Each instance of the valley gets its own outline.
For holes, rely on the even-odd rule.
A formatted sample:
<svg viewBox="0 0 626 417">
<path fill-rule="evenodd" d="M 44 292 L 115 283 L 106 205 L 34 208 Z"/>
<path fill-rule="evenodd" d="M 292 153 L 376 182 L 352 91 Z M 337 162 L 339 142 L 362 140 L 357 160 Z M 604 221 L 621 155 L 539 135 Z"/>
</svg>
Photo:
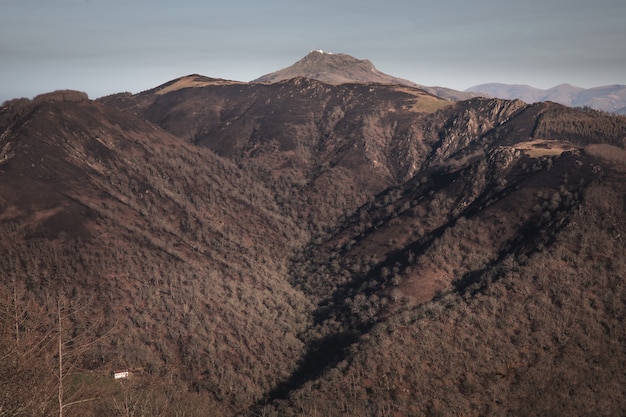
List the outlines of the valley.
<svg viewBox="0 0 626 417">
<path fill-rule="evenodd" d="M 626 415 L 626 300 L 624 242 L 626 234 L 626 117 L 593 110 L 568 108 L 558 104 L 475 97 L 454 101 L 412 85 L 349 79 L 330 82 L 296 73 L 292 78 L 241 83 L 190 74 L 138 94 L 120 93 L 91 101 L 81 92 L 62 91 L 4 103 L 0 110 L 0 308 L 0 385 L 0 415 L 131 416 L 249 416 Z M 113 379 L 116 371 L 129 371 L 130 378 Z"/>
</svg>

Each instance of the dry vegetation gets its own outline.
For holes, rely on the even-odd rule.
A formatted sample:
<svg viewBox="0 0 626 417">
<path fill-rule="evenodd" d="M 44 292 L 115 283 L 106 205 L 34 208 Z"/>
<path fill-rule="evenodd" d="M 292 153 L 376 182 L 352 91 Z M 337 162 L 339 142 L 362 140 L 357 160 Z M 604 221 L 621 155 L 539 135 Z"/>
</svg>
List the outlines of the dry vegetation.
<svg viewBox="0 0 626 417">
<path fill-rule="evenodd" d="M 357 416 L 404 415 L 408 416 L 425 415 L 622 415 L 626 410 L 624 395 L 626 357 L 623 344 L 626 333 L 623 323 L 626 299 L 623 282 L 625 272 L 622 212 L 614 211 L 624 203 L 613 196 L 612 187 L 604 185 L 588 189 L 584 202 L 573 214 L 569 223 L 550 246 L 529 255 L 507 255 L 501 262 L 482 269 L 474 284 L 464 292 L 444 291 L 432 301 L 416 305 L 409 297 L 386 305 L 384 314 L 363 334 L 346 347 L 346 357 L 325 371 L 322 376 L 306 383 L 290 394 L 288 401 L 281 401 L 276 415 L 352 415 Z"/>
<path fill-rule="evenodd" d="M 589 154 L 597 157 L 603 160 L 608 162 L 618 169 L 622 169 L 626 168 L 626 151 L 622 148 L 616 146 L 605 144 L 592 144 L 585 147 L 584 151 Z"/>
<path fill-rule="evenodd" d="M 302 78 L 275 84 L 216 83 L 192 79 L 138 95 L 114 95 L 97 104 L 65 91 L 45 100 L 8 102 L 0 113 L 0 394 L 0 416 L 248 416 L 626 415 L 626 316 L 624 131 L 625 118 L 549 104 L 526 105 L 517 101 L 477 99 L 416 112 L 415 103 L 431 97 L 403 87 L 352 84 L 335 87 Z M 132 370 L 131 379 L 113 380 L 112 371 Z"/>
<path fill-rule="evenodd" d="M 195 88 L 216 85 L 231 85 L 235 82 L 216 79 L 214 79 L 194 74 L 175 80 L 155 89 L 155 94 L 162 95 L 185 88 Z"/>
</svg>

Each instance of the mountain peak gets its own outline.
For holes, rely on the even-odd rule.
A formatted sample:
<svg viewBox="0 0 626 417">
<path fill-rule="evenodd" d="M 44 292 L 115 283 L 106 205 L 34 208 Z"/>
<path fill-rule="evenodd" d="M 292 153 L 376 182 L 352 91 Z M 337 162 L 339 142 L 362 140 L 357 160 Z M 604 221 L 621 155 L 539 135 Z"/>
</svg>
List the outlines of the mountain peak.
<svg viewBox="0 0 626 417">
<path fill-rule="evenodd" d="M 333 55 L 333 53 L 331 52 L 325 51 L 321 49 L 317 49 L 310 52 L 309 55 L 314 54 L 322 54 Z"/>
<path fill-rule="evenodd" d="M 326 83 L 335 85 L 353 83 L 372 83 L 407 86 L 421 89 L 431 94 L 444 99 L 456 101 L 468 99 L 479 95 L 474 93 L 463 92 L 441 87 L 427 87 L 402 78 L 392 76 L 379 71 L 372 62 L 366 59 L 358 59 L 348 54 L 327 52 L 321 49 L 311 51 L 305 56 L 291 66 L 282 69 L 262 76 L 252 81 L 262 83 L 273 83 L 298 77 L 310 78 Z"/>
<path fill-rule="evenodd" d="M 344 53 L 333 53 L 318 49 L 310 52 L 304 57 L 292 65 L 275 72 L 265 75 L 252 82 L 266 82 L 271 83 L 297 77 L 306 77 L 332 84 L 357 83 L 376 83 L 406 85 L 416 87 L 415 83 L 407 80 L 391 76 L 378 71 L 371 61 L 358 59 Z"/>
</svg>

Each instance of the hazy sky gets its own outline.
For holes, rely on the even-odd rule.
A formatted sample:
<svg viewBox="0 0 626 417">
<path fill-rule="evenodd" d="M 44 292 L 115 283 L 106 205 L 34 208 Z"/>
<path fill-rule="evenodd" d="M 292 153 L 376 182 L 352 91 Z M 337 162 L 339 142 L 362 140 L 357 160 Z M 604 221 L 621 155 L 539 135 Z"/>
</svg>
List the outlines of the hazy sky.
<svg viewBox="0 0 626 417">
<path fill-rule="evenodd" d="M 306 0 L 236 0 L 218 1 L 179 0 L 0 0 L 0 102 L 13 97 L 32 97 L 39 93 L 68 88 L 86 91 L 91 98 L 122 91 L 138 92 L 191 73 L 236 80 L 247 81 L 290 65 L 314 49 L 347 53 L 357 58 L 371 60 L 380 71 L 428 86 L 438 85 L 463 90 L 479 83 L 494 82 L 527 84 L 540 88 L 548 88 L 560 83 L 568 83 L 584 87 L 626 83 L 626 0 L 435 0 L 431 1 L 407 0 Z"/>
</svg>

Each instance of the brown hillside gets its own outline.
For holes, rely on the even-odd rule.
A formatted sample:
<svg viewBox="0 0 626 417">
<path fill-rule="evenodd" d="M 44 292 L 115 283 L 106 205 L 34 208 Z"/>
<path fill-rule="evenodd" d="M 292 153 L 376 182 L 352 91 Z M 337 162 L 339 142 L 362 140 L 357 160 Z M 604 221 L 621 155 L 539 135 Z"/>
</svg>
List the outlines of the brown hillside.
<svg viewBox="0 0 626 417">
<path fill-rule="evenodd" d="M 608 144 L 578 149 L 552 144 L 543 154 L 538 142 L 533 153 L 518 144 L 502 145 L 503 133 L 513 129 L 519 133 L 520 120 L 547 111 L 545 107 L 525 108 L 497 128 L 489 129 L 463 148 L 452 150 L 446 160 L 425 169 L 405 184 L 385 191 L 337 226 L 326 239 L 304 252 L 293 274 L 296 283 L 317 302 L 314 330 L 310 332 L 309 350 L 298 373 L 272 393 L 274 415 L 428 415 L 594 415 L 621 415 L 626 408 L 623 398 L 624 374 L 615 370 L 624 368 L 626 353 L 623 346 L 626 293 L 622 288 L 626 265 L 622 260 L 624 253 L 626 171 L 619 157 L 607 157 Z"/>
<path fill-rule="evenodd" d="M 224 84 L 182 89 L 159 95 L 148 93 L 126 98 L 122 101 L 104 100 L 108 104 L 134 111 L 141 109 L 146 118 L 174 134 L 236 161 L 248 170 L 261 177 L 273 188 L 291 187 L 299 194 L 292 197 L 316 202 L 321 210 L 298 213 L 314 223 L 328 223 L 345 209 L 352 209 L 363 203 L 366 197 L 413 175 L 427 153 L 423 143 L 423 131 L 413 123 L 440 109 L 453 104 L 414 88 L 373 84 L 347 84 L 335 86 L 304 78 L 297 78 L 274 84 Z"/>
<path fill-rule="evenodd" d="M 70 358 L 65 372 L 108 378 L 109 372 L 119 369 L 142 369 L 156 384 L 149 389 L 159 392 L 159 380 L 182 381 L 181 400 L 194 385 L 205 405 L 229 413 L 245 408 L 292 371 L 304 346 L 296 335 L 304 329 L 301 317 L 309 303 L 288 285 L 286 278 L 288 254 L 303 236 L 293 223 L 281 216 L 267 189 L 231 163 L 171 135 L 142 120 L 92 102 L 44 102 L 36 105 L 3 136 L 4 159 L 0 167 L 3 289 L 0 294 L 4 307 L 16 313 L 4 329 L 2 342 L 10 353 L 1 359 L 6 367 L 17 357 L 19 367 L 37 363 L 46 377 L 29 380 L 29 373 L 1 374 L 13 384 L 29 384 L 44 388 L 54 367 L 54 302 L 68 299 L 68 315 L 81 308 L 80 315 L 67 317 L 68 331 L 99 341 L 76 358 Z M 117 395 L 104 385 L 73 387 L 82 393 L 68 394 L 67 402 L 92 396 Z M 39 403 L 44 414 L 52 413 L 54 402 Z M 3 398 L 2 409 L 13 406 L 17 398 Z M 72 415 L 91 415 L 79 406 Z M 254 372 L 240 373 L 243 364 Z"/>
<path fill-rule="evenodd" d="M 485 99 L 449 102 L 409 86 L 357 83 L 334 85 L 300 77 L 274 83 L 236 83 L 191 74 L 139 94 L 122 93 L 93 102 L 77 91 L 8 102 L 0 110 L 0 377 L 0 411 L 8 415 L 65 416 L 140 415 L 245 416 L 586 415 L 622 415 L 626 413 L 625 285 L 624 239 L 626 235 L 625 118 L 587 110 L 568 109 L 557 104 Z M 114 380 L 113 371 L 129 371 L 130 379 Z"/>
</svg>

